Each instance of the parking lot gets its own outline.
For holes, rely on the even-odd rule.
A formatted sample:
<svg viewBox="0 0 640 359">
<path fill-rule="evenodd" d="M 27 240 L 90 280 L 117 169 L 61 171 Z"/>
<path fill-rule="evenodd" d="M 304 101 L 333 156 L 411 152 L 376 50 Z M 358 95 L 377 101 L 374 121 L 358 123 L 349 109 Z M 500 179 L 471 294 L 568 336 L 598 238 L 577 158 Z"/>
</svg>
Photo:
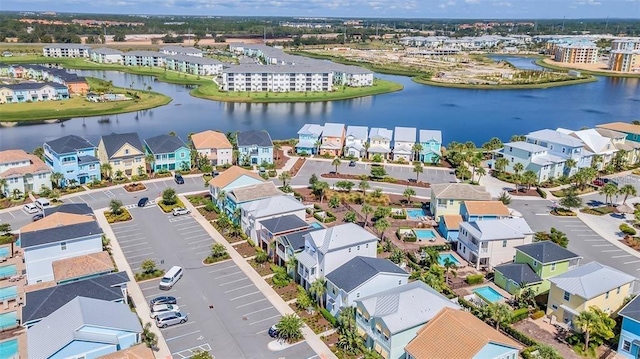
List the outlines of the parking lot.
<svg viewBox="0 0 640 359">
<path fill-rule="evenodd" d="M 189 322 L 162 329 L 163 335 L 171 351 L 176 358 L 188 358 L 195 350 L 208 350 L 217 358 L 309 358 L 315 355 L 311 348 L 303 342 L 278 352 L 270 352 L 267 346 L 271 340 L 266 330 L 280 319 L 280 314 L 244 273 L 231 260 L 208 266 L 203 265 L 202 260 L 207 256 L 214 241 L 191 215 L 175 216 L 163 213 L 155 204 L 142 208 L 131 208 L 133 221 L 112 225 L 113 231 L 134 273 L 140 271 L 140 264 L 147 259 L 153 259 L 159 267 L 166 270 L 175 265 L 184 267 L 184 275 L 171 290 L 161 291 L 158 287 L 158 279 L 142 282 L 140 286 L 147 300 L 160 295 L 176 296 L 180 311 L 188 314 Z M 147 313 L 139 313 L 143 318 Z"/>
</svg>

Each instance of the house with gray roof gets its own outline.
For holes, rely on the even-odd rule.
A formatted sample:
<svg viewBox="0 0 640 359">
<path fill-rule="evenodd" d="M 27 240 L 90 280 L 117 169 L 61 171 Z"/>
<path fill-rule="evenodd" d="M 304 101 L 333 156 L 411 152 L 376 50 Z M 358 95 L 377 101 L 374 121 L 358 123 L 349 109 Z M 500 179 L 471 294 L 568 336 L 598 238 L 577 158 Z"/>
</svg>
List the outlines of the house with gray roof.
<svg viewBox="0 0 640 359">
<path fill-rule="evenodd" d="M 535 131 L 525 135 L 527 142 L 532 143 L 547 148 L 549 153 L 565 159 L 572 159 L 576 162 L 576 166 L 570 169 L 565 167 L 564 175 L 571 176 L 581 168 L 590 167 L 592 158 L 595 154 L 584 148 L 585 144 L 583 140 L 557 130 L 543 129 L 544 130 Z"/>
<path fill-rule="evenodd" d="M 311 232 L 305 235 L 305 247 L 303 251 L 296 256 L 298 263 L 298 274 L 300 277 L 300 283 L 303 287 L 307 288 L 319 278 L 323 278 L 343 264 L 355 257 L 359 256 L 375 258 L 377 255 L 377 237 L 372 234 L 360 226 L 353 223 L 346 223 L 340 225 Z"/>
<path fill-rule="evenodd" d="M 69 135 L 54 140 L 45 142 L 43 148 L 44 161 L 53 172 L 62 173 L 63 177 L 58 185 L 65 187 L 70 184 L 83 184 L 101 180 L 101 175 L 99 159 L 97 157 L 97 147 L 84 138 L 76 135 Z"/>
<path fill-rule="evenodd" d="M 89 57 L 90 57 L 92 61 L 100 63 L 116 63 L 120 64 L 123 60 L 123 52 L 119 50 L 111 48 L 103 47 L 104 48 L 90 49 L 89 53 Z"/>
<path fill-rule="evenodd" d="M 368 158 L 372 159 L 373 156 L 378 155 L 383 159 L 388 159 L 391 152 L 391 143 L 393 139 L 393 131 L 385 128 L 372 127 L 369 133 L 369 139 Z"/>
<path fill-rule="evenodd" d="M 442 135 L 441 131 L 437 130 L 419 130 L 418 138 L 418 142 L 421 146 L 420 151 L 418 155 L 420 161 L 424 163 L 434 164 L 438 164 L 442 156 Z"/>
<path fill-rule="evenodd" d="M 477 269 L 483 268 L 492 269 L 497 265 L 507 263 L 512 261 L 516 252 L 515 247 L 532 243 L 534 232 L 523 218 L 508 218 L 491 220 L 470 222 L 461 222 L 456 250 L 459 255 Z"/>
<path fill-rule="evenodd" d="M 504 170 L 509 173 L 515 173 L 514 166 L 519 163 L 523 165 L 524 171 L 531 171 L 535 173 L 539 182 L 543 182 L 551 178 L 557 178 L 565 175 L 565 163 L 567 158 L 552 154 L 548 148 L 537 144 L 523 141 L 505 143 L 503 148 L 496 153 L 509 161 L 508 164 Z"/>
<path fill-rule="evenodd" d="M 357 256 L 337 268 L 326 276 L 326 307 L 332 315 L 337 317 L 340 311 L 344 308 L 354 305 L 355 300 L 373 295 L 382 291 L 404 285 L 408 282 L 409 275 L 406 271 L 387 259 L 366 257 Z"/>
<path fill-rule="evenodd" d="M 80 296 L 115 302 L 125 302 L 127 284 L 130 280 L 126 272 L 122 271 L 120 272 L 105 274 L 37 290 L 27 291 L 24 298 L 24 305 L 22 308 L 22 324 L 28 328 L 39 321 L 52 313 L 75 298 Z"/>
<path fill-rule="evenodd" d="M 240 222 L 242 230 L 256 243 L 268 253 L 272 256 L 275 249 L 273 240 L 275 236 L 295 230 L 307 228 L 308 224 L 304 221 L 306 214 L 306 206 L 294 197 L 280 193 L 279 195 L 267 197 L 253 201 L 247 202 L 240 204 L 241 212 L 241 217 Z M 280 221 L 276 221 L 281 218 L 285 218 Z"/>
<path fill-rule="evenodd" d="M 368 143 L 368 127 L 364 126 L 348 126 L 346 131 L 345 146 L 344 154 L 348 157 L 361 158 L 366 155 L 366 147 Z"/>
<path fill-rule="evenodd" d="M 342 156 L 344 148 L 345 142 L 345 125 L 340 123 L 325 123 L 321 139 L 320 150 L 320 155 Z"/>
<path fill-rule="evenodd" d="M 163 171 L 190 170 L 191 166 L 191 157 L 190 150 L 186 144 L 177 136 L 173 136 L 168 134 L 164 134 L 150 138 L 144 140 L 145 150 L 146 155 L 151 155 L 154 159 L 150 165 L 152 172 Z"/>
<path fill-rule="evenodd" d="M 181 46 L 167 45 L 169 46 L 164 46 L 160 48 L 160 52 L 167 55 L 185 55 L 195 57 L 203 57 L 203 52 L 197 48 L 191 47 Z"/>
<path fill-rule="evenodd" d="M 250 131 L 238 132 L 236 139 L 238 150 L 240 154 L 239 162 L 242 164 L 259 165 L 264 163 L 271 164 L 274 160 L 274 152 L 272 139 L 267 131 L 256 131 L 252 130 Z"/>
<path fill-rule="evenodd" d="M 298 136 L 298 142 L 296 145 L 296 153 L 301 154 L 305 153 L 313 155 L 317 153 L 320 141 L 324 126 L 316 124 L 306 124 L 297 132 Z"/>
<path fill-rule="evenodd" d="M 101 165 L 108 163 L 111 167 L 111 176 L 113 176 L 119 171 L 123 172 L 127 177 L 133 174 L 144 173 L 146 167 L 145 156 L 145 150 L 137 133 L 126 133 L 120 134 L 112 133 L 114 134 L 102 136 L 98 145 L 98 155 Z"/>
<path fill-rule="evenodd" d="M 395 127 L 394 132 L 393 159 L 394 161 L 398 161 L 409 162 L 413 160 L 414 156 L 414 150 L 413 148 L 416 142 L 416 135 L 417 131 L 416 128 L 400 127 Z"/>
<path fill-rule="evenodd" d="M 275 254 L 273 259 L 275 263 L 281 266 L 286 266 L 287 262 L 297 257 L 305 248 L 305 237 L 309 232 L 321 230 L 321 228 L 310 227 L 310 228 L 280 235 L 275 238 L 276 248 Z M 296 282 L 299 282 L 297 272 L 297 268 L 291 268 L 287 267 L 288 272 L 291 277 L 296 279 Z"/>
<path fill-rule="evenodd" d="M 415 281 L 410 283 L 395 287 L 355 301 L 356 311 L 356 324 L 358 333 L 366 334 L 365 346 L 380 353 L 383 357 L 391 359 L 399 359 L 404 358 L 404 348 L 417 334 L 419 329 L 431 320 L 444 308 L 460 309 L 460 307 L 421 281 Z"/>
<path fill-rule="evenodd" d="M 30 358 L 48 359 L 53 358 L 95 358 L 128 348 L 141 342 L 142 327 L 136 314 L 132 312 L 127 304 L 119 303 L 84 297 L 76 297 L 27 330 L 27 338 L 28 354 Z"/>
</svg>

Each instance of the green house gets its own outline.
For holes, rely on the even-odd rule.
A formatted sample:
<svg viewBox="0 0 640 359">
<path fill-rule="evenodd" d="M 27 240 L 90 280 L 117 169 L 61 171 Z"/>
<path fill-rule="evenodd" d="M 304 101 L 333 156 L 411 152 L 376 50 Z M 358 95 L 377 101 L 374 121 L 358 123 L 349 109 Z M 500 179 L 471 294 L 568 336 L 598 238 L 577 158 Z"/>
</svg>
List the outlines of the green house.
<svg viewBox="0 0 640 359">
<path fill-rule="evenodd" d="M 515 247 L 516 251 L 514 262 L 494 267 L 495 272 L 494 283 L 511 294 L 515 294 L 523 287 L 530 288 L 538 295 L 548 292 L 550 288 L 550 284 L 547 279 L 566 272 L 578 266 L 581 257 L 574 253 L 550 241 L 541 241 L 521 246 Z"/>
</svg>

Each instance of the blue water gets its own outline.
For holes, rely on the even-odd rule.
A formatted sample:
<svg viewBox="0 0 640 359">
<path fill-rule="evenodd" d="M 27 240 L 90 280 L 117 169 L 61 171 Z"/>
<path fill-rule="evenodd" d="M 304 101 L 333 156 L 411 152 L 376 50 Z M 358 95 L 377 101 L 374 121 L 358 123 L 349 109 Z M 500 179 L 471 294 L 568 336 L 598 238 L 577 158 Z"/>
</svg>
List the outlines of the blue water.
<svg viewBox="0 0 640 359">
<path fill-rule="evenodd" d="M 12 339 L 2 342 L 0 342 L 0 358 L 17 358 L 18 356 L 18 339 Z"/>
<path fill-rule="evenodd" d="M 310 223 L 311 227 L 318 229 L 324 228 L 320 223 L 316 222 L 312 222 Z"/>
<path fill-rule="evenodd" d="M 0 278 L 4 278 L 11 277 L 11 276 L 16 275 L 17 271 L 16 270 L 16 265 L 6 265 L 8 266 L 4 266 L 0 267 Z"/>
<path fill-rule="evenodd" d="M 416 220 L 421 219 L 419 218 L 425 216 L 424 210 L 420 209 L 409 209 L 407 210 L 406 210 L 408 218 Z"/>
<path fill-rule="evenodd" d="M 14 311 L 13 312 L 3 313 L 5 314 L 0 314 L 0 329 L 7 328 L 15 327 L 17 324 L 17 313 L 18 312 Z"/>
<path fill-rule="evenodd" d="M 452 262 L 457 266 L 461 265 L 460 264 L 460 263 L 456 258 L 456 257 L 449 253 L 445 253 L 447 254 L 439 254 L 439 258 L 438 261 L 441 266 L 444 266 L 445 262 L 445 259 L 449 259 Z"/>
<path fill-rule="evenodd" d="M 492 303 L 494 303 L 504 298 L 503 296 L 494 289 L 489 286 L 484 286 L 486 287 L 481 287 L 474 290 L 473 292 L 479 295 L 480 296 L 484 299 Z"/>
<path fill-rule="evenodd" d="M 1 247 L 0 250 L 0 258 L 9 257 L 10 251 L 8 247 Z"/>
<path fill-rule="evenodd" d="M 0 288 L 0 301 L 7 300 L 15 299 L 17 296 L 17 287 L 15 286 L 10 286 L 8 287 Z"/>
<path fill-rule="evenodd" d="M 415 233 L 418 240 L 427 240 L 431 239 L 436 238 L 436 236 L 433 230 L 429 229 L 412 229 Z"/>
</svg>

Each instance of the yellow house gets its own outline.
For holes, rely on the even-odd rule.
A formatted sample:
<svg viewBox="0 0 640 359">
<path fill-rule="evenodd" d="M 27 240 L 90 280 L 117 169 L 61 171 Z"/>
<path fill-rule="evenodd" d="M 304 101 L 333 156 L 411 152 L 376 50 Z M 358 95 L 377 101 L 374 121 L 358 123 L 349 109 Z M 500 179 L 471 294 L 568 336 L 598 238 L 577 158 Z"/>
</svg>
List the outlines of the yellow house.
<svg viewBox="0 0 640 359">
<path fill-rule="evenodd" d="M 98 147 L 98 155 L 101 165 L 107 163 L 111 165 L 111 171 L 112 175 L 119 171 L 121 171 L 128 176 L 134 175 L 138 175 L 146 173 L 145 152 L 139 137 L 137 133 L 126 133 L 124 134 L 113 134 L 101 137 Z"/>
<path fill-rule="evenodd" d="M 431 185 L 431 195 L 430 210 L 435 219 L 446 214 L 460 214 L 461 204 L 465 201 L 491 201 L 491 195 L 487 192 L 483 186 L 476 186 L 468 184 L 458 183 L 447 183 L 443 184 L 435 184 Z"/>
<path fill-rule="evenodd" d="M 635 277 L 597 262 L 591 262 L 549 279 L 551 286 L 548 298 L 547 314 L 554 317 L 557 321 L 566 323 L 572 326 L 574 317 L 586 310 L 591 306 L 595 306 L 608 313 L 614 313 L 623 306 L 625 298 L 632 294 Z"/>
</svg>

